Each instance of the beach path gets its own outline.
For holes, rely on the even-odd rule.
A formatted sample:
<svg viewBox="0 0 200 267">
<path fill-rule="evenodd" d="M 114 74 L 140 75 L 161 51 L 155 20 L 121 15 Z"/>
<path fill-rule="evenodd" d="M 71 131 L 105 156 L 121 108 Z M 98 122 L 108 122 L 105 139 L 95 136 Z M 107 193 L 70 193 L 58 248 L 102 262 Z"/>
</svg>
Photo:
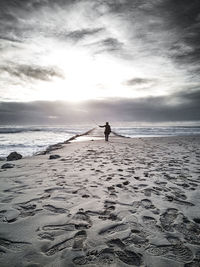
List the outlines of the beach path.
<svg viewBox="0 0 200 267">
<path fill-rule="evenodd" d="M 15 266 L 66 266 L 123 266 L 166 267 L 170 266 L 189 267 L 199 266 L 200 256 L 200 137 L 124 138 L 111 134 L 109 142 L 105 142 L 102 129 L 92 131 L 87 135 L 62 145 L 61 149 L 55 150 L 43 155 L 28 157 L 17 161 L 13 161 L 14 167 L 9 169 L 0 169 L 0 267 Z M 0 167 L 5 163 L 1 162 Z"/>
</svg>

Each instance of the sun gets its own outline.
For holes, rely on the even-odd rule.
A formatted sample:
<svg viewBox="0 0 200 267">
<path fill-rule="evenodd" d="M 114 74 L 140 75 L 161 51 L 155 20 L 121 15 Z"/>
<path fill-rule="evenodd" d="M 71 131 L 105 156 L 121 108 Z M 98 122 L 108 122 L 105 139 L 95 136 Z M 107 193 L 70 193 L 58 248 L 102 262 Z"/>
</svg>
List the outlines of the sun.
<svg viewBox="0 0 200 267">
<path fill-rule="evenodd" d="M 61 100 L 73 102 L 77 102 L 94 99 L 126 97 L 127 98 L 134 98 L 147 96 L 148 92 L 151 94 L 157 93 L 154 89 L 150 88 L 144 89 L 124 85 L 124 81 L 128 80 L 134 75 L 137 77 L 141 77 L 142 71 L 133 66 L 122 64 L 120 60 L 107 55 L 92 55 L 86 50 L 74 48 L 70 46 L 65 49 L 61 48 L 55 49 L 51 51 L 43 63 L 47 66 L 55 66 L 60 69 L 62 73 L 62 77 L 52 77 L 51 81 L 41 82 L 37 85 L 37 99 L 54 101 L 55 100 Z"/>
<path fill-rule="evenodd" d="M 74 102 L 105 97 L 114 96 L 120 89 L 122 69 L 115 62 L 108 58 L 96 57 L 90 55 L 84 51 L 72 49 L 68 51 L 58 51 L 49 56 L 47 64 L 52 64 L 52 62 L 61 69 L 64 78 L 54 77 L 51 82 L 42 83 L 38 86 L 40 99 L 44 98 L 47 100 L 66 100 Z"/>
</svg>

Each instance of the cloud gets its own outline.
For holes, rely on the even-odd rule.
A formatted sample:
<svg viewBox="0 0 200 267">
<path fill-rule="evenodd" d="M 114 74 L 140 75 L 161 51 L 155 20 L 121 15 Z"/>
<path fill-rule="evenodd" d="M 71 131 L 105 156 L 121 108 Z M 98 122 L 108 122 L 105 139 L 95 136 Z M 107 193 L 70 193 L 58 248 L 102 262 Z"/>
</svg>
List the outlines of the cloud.
<svg viewBox="0 0 200 267">
<path fill-rule="evenodd" d="M 124 44 L 115 38 L 107 38 L 103 40 L 100 43 L 105 50 L 110 51 L 112 51 L 121 50 L 121 49 L 123 45 Z"/>
<path fill-rule="evenodd" d="M 87 28 L 83 29 L 72 31 L 69 32 L 64 35 L 65 38 L 68 38 L 73 40 L 76 41 L 82 40 L 84 38 L 92 36 L 97 34 L 103 31 L 105 29 L 101 28 Z"/>
<path fill-rule="evenodd" d="M 92 49 L 92 50 L 94 54 L 100 54 L 109 53 L 113 55 L 118 54 L 123 54 L 123 42 L 122 42 L 116 38 L 112 38 L 111 37 L 107 38 L 101 39 L 95 42 L 93 42 L 87 45 Z"/>
<path fill-rule="evenodd" d="M 128 86 L 144 85 L 152 84 L 153 81 L 153 84 L 156 80 L 155 79 L 139 78 L 135 78 L 128 80 L 123 83 Z"/>
<path fill-rule="evenodd" d="M 3 40 L 11 42 L 15 42 L 19 43 L 22 41 L 20 39 L 15 36 L 11 37 L 13 36 L 5 36 L 1 35 L 0 38 L 0 40 Z"/>
<path fill-rule="evenodd" d="M 10 64 L 5 66 L 0 66 L 0 71 L 2 72 L 6 72 L 12 76 L 15 76 L 24 80 L 25 79 L 33 79 L 45 81 L 49 81 L 54 77 L 63 78 L 62 74 L 57 68 L 49 67 L 34 66 Z"/>
<path fill-rule="evenodd" d="M 200 109 L 199 105 L 200 99 L 200 91 L 193 91 L 195 92 L 181 93 L 170 96 L 156 97 L 150 97 L 135 99 L 111 99 L 113 100 L 90 102 L 89 113 L 93 114 L 100 120 L 120 121 L 153 122 L 160 122 L 193 121 L 200 121 Z"/>
<path fill-rule="evenodd" d="M 132 43 L 134 52 L 135 45 L 138 51 L 148 54 L 154 53 L 153 54 L 162 55 L 178 64 L 175 66 L 178 67 L 182 64 L 187 64 L 189 70 L 191 64 L 198 64 L 200 57 L 199 39 L 200 25 L 200 19 L 199 15 L 200 5 L 200 1 L 196 0 L 192 0 L 189 5 L 187 0 L 154 0 L 148 1 L 140 0 L 142 1 L 122 0 L 110 0 L 108 1 L 98 1 L 99 6 L 105 6 L 108 8 L 104 8 L 104 14 L 114 14 L 122 23 L 121 28 L 126 30 L 127 43 L 128 42 Z M 139 41 L 140 48 L 136 45 Z M 197 67 L 196 70 L 199 74 L 199 70 Z M 195 71 L 193 67 L 191 71 Z"/>
<path fill-rule="evenodd" d="M 200 91 L 193 91 L 195 92 L 180 93 L 172 96 L 158 97 L 152 97 L 136 99 L 117 99 L 89 101 L 80 103 L 78 106 L 67 102 L 61 101 L 52 102 L 44 101 L 39 101 L 26 103 L 12 102 L 0 102 L 0 115 L 2 124 L 10 124 L 14 123 L 23 124 L 23 123 L 30 124 L 48 124 L 55 123 L 59 124 L 72 123 L 86 123 L 91 122 L 91 119 L 98 121 L 125 122 L 127 121 L 132 122 L 173 122 L 180 121 L 184 122 L 191 121 L 200 121 L 200 109 L 199 105 L 200 101 Z"/>
<path fill-rule="evenodd" d="M 197 0 L 192 0 L 189 5 L 187 0 L 179 1 L 167 0 L 165 1 L 159 1 L 157 6 L 157 10 L 163 15 L 163 19 L 165 23 L 165 30 L 171 31 L 175 31 L 176 37 L 173 41 L 169 50 L 169 55 L 171 55 L 174 60 L 179 64 L 187 64 L 190 69 L 190 64 L 198 64 L 200 58 L 199 39 L 200 23 L 199 18 L 200 2 Z"/>
</svg>

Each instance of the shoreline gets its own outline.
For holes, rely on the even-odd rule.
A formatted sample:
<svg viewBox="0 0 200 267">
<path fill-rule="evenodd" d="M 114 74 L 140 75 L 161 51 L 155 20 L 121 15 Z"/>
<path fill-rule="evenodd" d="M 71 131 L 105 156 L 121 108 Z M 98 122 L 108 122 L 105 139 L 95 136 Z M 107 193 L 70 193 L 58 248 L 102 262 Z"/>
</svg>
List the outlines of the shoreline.
<svg viewBox="0 0 200 267">
<path fill-rule="evenodd" d="M 63 142 L 60 142 L 49 146 L 43 151 L 37 152 L 30 156 L 27 157 L 29 157 L 41 155 L 44 155 L 49 153 L 52 151 L 62 149 L 64 144 L 67 144 L 71 142 L 72 141 L 76 140 L 77 138 L 85 136 L 92 131 L 93 131 L 94 128 L 82 134 L 77 134 Z M 147 139 L 164 138 L 196 138 L 200 137 L 200 135 L 181 135 L 161 136 L 154 136 L 130 137 L 121 135 L 113 132 L 116 136 L 120 138 L 135 139 Z M 77 140 L 77 142 L 87 142 L 88 140 L 85 140 L 81 141 Z M 88 139 L 91 138 L 92 139 L 92 135 L 91 137 L 88 136 Z M 102 139 L 104 139 L 104 136 L 102 136 Z M 91 140 L 91 141 L 95 141 L 93 140 Z"/>
<path fill-rule="evenodd" d="M 66 140 L 62 142 L 57 143 L 49 146 L 43 151 L 33 154 L 32 156 L 43 155 L 50 153 L 50 152 L 55 150 L 60 149 L 64 146 L 61 146 L 68 143 L 71 141 L 75 140 L 77 138 L 88 134 L 94 130 L 94 128 L 91 129 L 87 131 L 82 134 L 77 134 Z"/>
<path fill-rule="evenodd" d="M 43 151 L 33 154 L 32 156 L 37 155 L 35 156 L 40 155 L 44 155 L 50 153 L 50 152 L 55 150 L 62 149 L 63 145 L 75 140 L 78 138 L 85 136 L 88 136 L 88 140 L 89 138 L 93 138 L 94 137 L 88 135 L 93 132 L 96 128 L 96 127 L 93 128 L 81 134 L 77 134 L 66 140 L 62 142 L 57 143 L 49 146 Z M 113 130 L 112 133 L 112 134 L 117 137 L 124 138 L 130 138 L 132 137 L 127 137 L 114 132 Z M 102 137 L 103 138 L 104 138 L 103 134 Z"/>
<path fill-rule="evenodd" d="M 24 156 L 23 155 L 23 151 L 19 152 L 20 153 L 22 154 L 23 158 L 31 158 L 29 157 L 45 154 L 50 153 L 50 151 L 55 151 L 53 150 L 61 149 L 63 146 L 65 144 L 72 141 L 84 141 L 84 140 L 84 138 L 81 139 L 81 137 L 87 137 L 85 140 L 89 139 L 89 133 L 90 133 L 97 128 L 95 127 L 87 131 L 80 134 L 76 134 L 73 136 L 65 140 L 60 142 L 56 142 L 53 144 L 47 146 L 46 148 L 42 148 L 42 149 L 36 152 L 32 152 L 30 155 Z M 139 138 L 158 138 L 163 137 L 161 138 L 174 137 L 184 137 L 193 136 L 191 137 L 200 136 L 197 134 L 173 135 L 150 135 L 128 136 L 124 136 L 113 131 L 114 135 L 119 137 L 126 138 L 138 139 Z M 8 155 L 8 153 L 6 157 L 4 154 L 4 156 L 0 157 L 0 161 L 6 161 L 6 158 Z M 98 140 L 99 139 L 104 138 L 103 132 L 102 134 L 101 132 L 101 137 L 98 136 L 98 138 L 94 138 L 94 140 Z M 14 151 L 18 152 L 18 149 L 17 148 L 12 151 L 9 152 L 14 152 Z"/>
<path fill-rule="evenodd" d="M 88 131 L 83 133 L 84 134 L 77 134 L 66 140 L 65 141 L 56 143 L 52 145 L 50 145 L 44 150 L 39 151 L 34 153 L 31 155 L 27 156 L 23 156 L 23 159 L 28 159 L 36 156 L 45 155 L 51 153 L 52 151 L 59 150 L 63 148 L 63 145 L 68 144 L 72 141 L 76 140 L 76 138 L 82 137 L 87 135 L 89 133 L 96 128 L 93 128 Z M 160 139 L 171 138 L 196 138 L 200 137 L 200 135 L 181 135 L 173 136 L 175 135 L 167 136 L 149 136 L 135 137 L 131 137 L 125 136 L 115 133 L 114 133 L 116 136 L 120 138 L 141 140 L 144 139 L 157 139 L 162 138 Z M 0 157 L 0 163 L 7 162 L 7 157 Z M 89 140 L 83 140 L 81 141 L 77 140 L 77 142 L 86 142 Z M 93 138 L 88 136 L 88 139 L 91 138 L 91 141 L 94 141 Z M 101 139 L 104 139 L 104 136 L 102 136 Z M 15 151 L 14 149 L 13 152 Z"/>
<path fill-rule="evenodd" d="M 86 136 L 90 134 L 90 133 L 96 129 L 96 127 L 93 128 L 81 134 L 77 134 L 66 140 L 62 142 L 57 143 L 49 146 L 43 151 L 38 152 L 32 155 L 32 156 L 43 155 L 50 153 L 50 152 L 58 149 L 62 149 L 63 145 L 75 140 L 76 139 L 80 137 Z M 174 138 L 172 137 L 176 138 L 181 137 L 185 138 L 190 137 L 200 137 L 200 135 L 183 135 L 159 136 L 141 136 L 143 137 L 138 136 L 134 137 L 124 136 L 117 133 L 113 131 L 111 132 L 115 135 L 114 136 L 121 138 L 141 139 L 152 138 Z M 88 140 L 90 138 L 92 138 L 92 136 L 88 136 Z M 102 138 L 104 138 L 104 136 L 102 133 Z"/>
</svg>

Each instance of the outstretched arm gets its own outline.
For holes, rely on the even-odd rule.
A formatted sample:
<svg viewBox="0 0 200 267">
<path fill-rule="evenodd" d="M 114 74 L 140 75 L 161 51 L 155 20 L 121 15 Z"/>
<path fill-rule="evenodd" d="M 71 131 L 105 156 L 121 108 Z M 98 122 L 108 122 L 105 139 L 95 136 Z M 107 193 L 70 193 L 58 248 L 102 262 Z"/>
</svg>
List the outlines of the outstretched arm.
<svg viewBox="0 0 200 267">
<path fill-rule="evenodd" d="M 104 128 L 102 127 L 106 127 L 104 126 L 99 125 L 99 127 Z"/>
</svg>

